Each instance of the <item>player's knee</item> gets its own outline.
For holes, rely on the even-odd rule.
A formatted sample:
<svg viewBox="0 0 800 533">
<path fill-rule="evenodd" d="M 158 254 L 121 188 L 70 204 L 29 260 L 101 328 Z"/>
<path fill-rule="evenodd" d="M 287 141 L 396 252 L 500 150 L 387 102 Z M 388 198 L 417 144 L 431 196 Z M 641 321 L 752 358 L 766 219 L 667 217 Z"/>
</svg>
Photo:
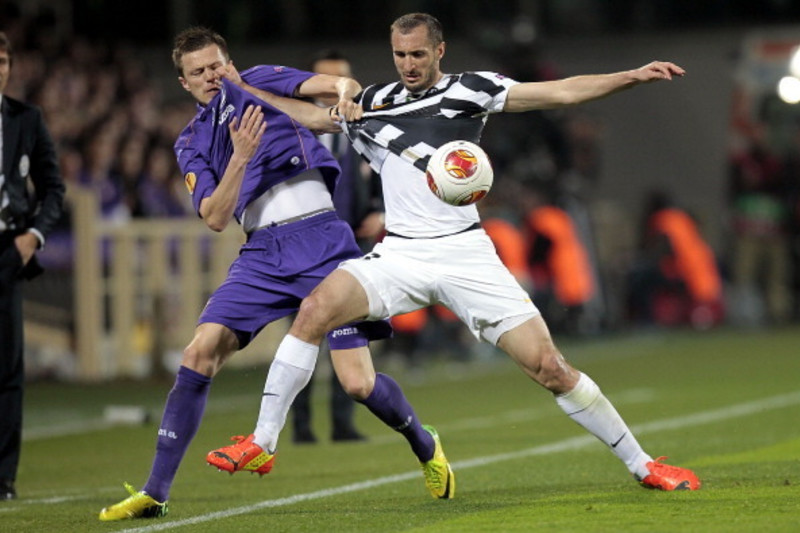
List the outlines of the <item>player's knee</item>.
<svg viewBox="0 0 800 533">
<path fill-rule="evenodd" d="M 221 363 L 213 354 L 192 343 L 187 346 L 184 350 L 181 365 L 204 375 L 211 376 L 215 375 Z"/>
<path fill-rule="evenodd" d="M 526 373 L 540 385 L 553 392 L 567 390 L 572 383 L 571 378 L 571 368 L 553 343 L 549 340 L 541 343 L 529 350 L 519 362 Z"/>
<path fill-rule="evenodd" d="M 340 383 L 344 391 L 355 401 L 362 402 L 370 395 L 374 387 L 374 376 L 354 375 L 350 375 L 340 376 Z"/>
<path fill-rule="evenodd" d="M 552 392 L 557 394 L 569 391 L 575 385 L 575 376 L 576 372 L 566 361 L 562 355 L 555 346 L 551 345 L 542 351 L 537 380 L 541 385 Z"/>
<path fill-rule="evenodd" d="M 330 310 L 323 299 L 319 298 L 316 294 L 312 293 L 303 300 L 299 308 L 298 313 L 294 321 L 293 327 L 302 332 L 307 336 L 320 337 L 328 330 L 327 324 L 330 320 Z"/>
</svg>

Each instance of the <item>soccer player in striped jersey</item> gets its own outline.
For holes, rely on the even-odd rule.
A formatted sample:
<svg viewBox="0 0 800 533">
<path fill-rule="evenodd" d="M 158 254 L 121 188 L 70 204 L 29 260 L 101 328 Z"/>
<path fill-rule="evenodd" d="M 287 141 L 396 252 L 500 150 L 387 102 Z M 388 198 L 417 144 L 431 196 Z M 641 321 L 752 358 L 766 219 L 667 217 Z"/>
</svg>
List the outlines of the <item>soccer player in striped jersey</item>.
<svg viewBox="0 0 800 533">
<path fill-rule="evenodd" d="M 494 72 L 443 73 L 439 66 L 446 49 L 440 22 L 429 14 L 413 13 L 399 17 L 391 26 L 391 46 L 399 81 L 367 87 L 356 101 L 363 106 L 363 119 L 342 125 L 356 148 L 382 177 L 387 237 L 364 257 L 344 262 L 305 298 L 286 339 L 317 347 L 328 330 L 356 319 L 378 320 L 438 303 L 447 306 L 469 327 L 475 336 L 504 350 L 530 378 L 551 392 L 562 411 L 608 446 L 642 486 L 664 490 L 694 490 L 701 484 L 692 471 L 655 460 L 643 450 L 623 420 L 592 379 L 569 364 L 555 345 L 540 312 L 500 259 L 480 224 L 476 205 L 457 207 L 440 202 L 426 187 L 425 166 L 436 147 L 450 140 L 463 139 L 478 142 L 488 114 L 556 108 L 591 101 L 642 84 L 684 76 L 684 70 L 671 62 L 655 61 L 637 69 L 607 74 L 577 76 L 555 81 L 521 83 Z M 375 398 L 371 410 L 390 410 L 399 389 L 388 377 L 375 373 L 371 361 L 333 356 L 333 364 L 344 388 L 357 398 Z M 437 438 L 436 450 L 423 465 L 427 485 L 434 497 L 451 498 L 455 479 Z M 281 351 L 289 344 L 279 347 L 278 356 L 292 358 Z"/>
</svg>

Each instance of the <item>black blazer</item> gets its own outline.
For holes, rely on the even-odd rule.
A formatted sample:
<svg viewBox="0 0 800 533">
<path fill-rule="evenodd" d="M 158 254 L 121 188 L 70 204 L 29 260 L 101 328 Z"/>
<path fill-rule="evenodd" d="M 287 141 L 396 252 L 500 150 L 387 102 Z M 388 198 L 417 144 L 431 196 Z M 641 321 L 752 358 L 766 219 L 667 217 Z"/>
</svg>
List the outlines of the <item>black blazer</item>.
<svg viewBox="0 0 800 533">
<path fill-rule="evenodd" d="M 55 146 L 45 124 L 39 108 L 3 95 L 0 111 L 2 115 L 3 151 L 2 168 L 5 179 L 4 187 L 9 197 L 9 213 L 15 225 L 15 233 L 33 227 L 46 237 L 53 228 L 61 216 L 65 189 L 59 170 Z M 29 179 L 32 186 L 32 192 L 29 188 Z"/>
</svg>

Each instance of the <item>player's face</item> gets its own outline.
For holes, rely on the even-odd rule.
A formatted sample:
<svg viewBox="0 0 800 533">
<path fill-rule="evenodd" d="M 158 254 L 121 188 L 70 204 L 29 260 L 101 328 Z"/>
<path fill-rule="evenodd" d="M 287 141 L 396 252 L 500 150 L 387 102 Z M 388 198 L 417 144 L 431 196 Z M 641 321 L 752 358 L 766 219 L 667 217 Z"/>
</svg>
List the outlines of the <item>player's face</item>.
<svg viewBox="0 0 800 533">
<path fill-rule="evenodd" d="M 444 53 L 444 42 L 435 47 L 430 40 L 426 26 L 418 26 L 408 33 L 403 34 L 397 31 L 392 32 L 391 41 L 395 66 L 400 76 L 401 83 L 405 86 L 407 90 L 414 93 L 426 90 L 436 84 L 443 77 L 438 65 Z"/>
<path fill-rule="evenodd" d="M 182 55 L 182 64 L 183 76 L 178 77 L 181 84 L 200 104 L 207 105 L 219 91 L 221 86 L 221 81 L 227 71 L 227 66 L 229 62 L 217 45 L 210 45 L 199 50 Z"/>
</svg>

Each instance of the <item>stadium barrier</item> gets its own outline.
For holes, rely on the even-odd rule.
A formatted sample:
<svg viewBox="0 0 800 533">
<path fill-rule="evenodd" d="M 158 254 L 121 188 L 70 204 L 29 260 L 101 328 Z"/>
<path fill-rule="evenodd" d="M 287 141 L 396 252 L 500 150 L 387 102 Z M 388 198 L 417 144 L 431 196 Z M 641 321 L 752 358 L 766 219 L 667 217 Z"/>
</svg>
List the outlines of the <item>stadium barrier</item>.
<svg viewBox="0 0 800 533">
<path fill-rule="evenodd" d="M 192 338 L 197 319 L 208 297 L 223 279 L 242 242 L 243 235 L 235 223 L 221 233 L 212 232 L 194 216 L 181 219 L 137 219 L 118 224 L 102 223 L 97 195 L 94 191 L 76 188 L 71 193 L 73 204 L 73 235 L 74 245 L 72 338 L 70 342 L 76 359 L 74 377 L 81 381 L 99 381 L 122 377 L 140 378 L 175 370 L 184 347 Z M 271 325 L 246 349 L 231 360 L 232 364 L 253 364 L 269 361 L 286 328 L 283 320 Z"/>
</svg>

